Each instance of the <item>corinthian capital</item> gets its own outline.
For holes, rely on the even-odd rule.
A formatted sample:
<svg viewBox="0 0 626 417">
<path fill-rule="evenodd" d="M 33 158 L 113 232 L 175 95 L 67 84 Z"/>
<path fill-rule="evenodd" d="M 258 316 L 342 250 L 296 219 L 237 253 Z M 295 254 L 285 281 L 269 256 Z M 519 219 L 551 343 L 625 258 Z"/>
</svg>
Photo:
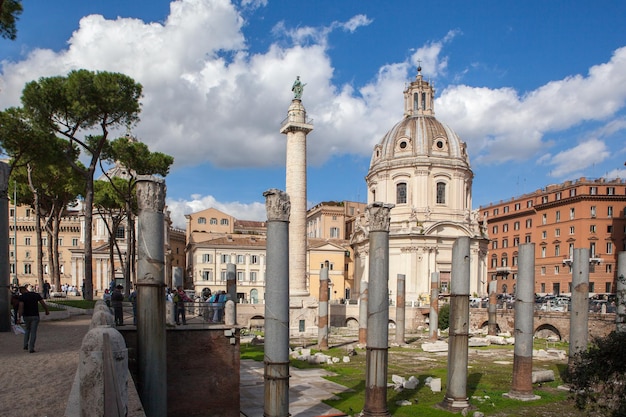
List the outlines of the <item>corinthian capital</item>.
<svg viewBox="0 0 626 417">
<path fill-rule="evenodd" d="M 390 210 L 396 205 L 390 204 L 386 204 L 379 202 L 374 202 L 366 207 L 366 213 L 368 218 L 369 224 L 369 231 L 389 231 L 390 221 Z"/>
<path fill-rule="evenodd" d="M 164 179 L 148 175 L 141 175 L 137 177 L 137 187 L 136 191 L 138 206 L 140 210 L 144 210 L 156 212 L 163 212 L 165 207 L 165 202 L 166 188 Z"/>
<path fill-rule="evenodd" d="M 266 199 L 266 203 L 267 221 L 289 221 L 290 211 L 290 199 L 286 192 L 276 189 L 271 189 L 264 192 L 263 195 Z"/>
</svg>

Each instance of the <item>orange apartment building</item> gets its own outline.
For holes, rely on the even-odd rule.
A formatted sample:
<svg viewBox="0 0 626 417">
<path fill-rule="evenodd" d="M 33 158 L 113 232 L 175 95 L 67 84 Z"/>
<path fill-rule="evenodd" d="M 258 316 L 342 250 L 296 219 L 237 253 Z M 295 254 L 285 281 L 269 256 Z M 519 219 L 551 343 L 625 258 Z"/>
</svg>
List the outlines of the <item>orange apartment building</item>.
<svg viewBox="0 0 626 417">
<path fill-rule="evenodd" d="M 488 280 L 497 280 L 497 293 L 514 294 L 518 267 L 518 248 L 521 243 L 535 243 L 535 292 L 539 294 L 571 294 L 571 259 L 574 248 L 589 248 L 591 260 L 590 265 L 589 290 L 590 294 L 615 293 L 618 251 L 625 251 L 626 229 L 626 180 L 614 180 L 581 178 L 575 181 L 567 181 L 561 184 L 548 186 L 543 189 L 502 202 L 492 204 L 480 208 L 480 215 L 489 237 Z"/>
</svg>

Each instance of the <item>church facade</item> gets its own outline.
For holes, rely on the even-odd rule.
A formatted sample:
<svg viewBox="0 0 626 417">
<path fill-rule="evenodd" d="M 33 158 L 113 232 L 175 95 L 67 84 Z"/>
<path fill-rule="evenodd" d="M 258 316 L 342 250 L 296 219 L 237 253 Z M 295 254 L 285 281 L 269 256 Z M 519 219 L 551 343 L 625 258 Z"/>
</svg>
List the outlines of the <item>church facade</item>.
<svg viewBox="0 0 626 417">
<path fill-rule="evenodd" d="M 417 304 L 429 304 L 431 273 L 440 273 L 440 293 L 449 293 L 452 259 L 452 247 L 456 239 L 463 236 L 471 237 L 471 277 L 470 290 L 472 294 L 483 295 L 487 293 L 487 276 L 486 261 L 488 246 L 486 231 L 479 222 L 478 210 L 472 210 L 472 186 L 473 176 L 465 144 L 452 129 L 435 118 L 434 105 L 434 88 L 422 75 L 419 67 L 416 79 L 408 85 L 404 92 L 404 117 L 388 131 L 374 148 L 366 180 L 368 192 L 368 204 L 379 202 L 394 205 L 390 213 L 389 250 L 389 300 L 395 300 L 398 274 L 405 275 L 405 300 Z M 367 218 L 363 215 L 356 222 L 351 240 L 355 256 L 355 287 L 368 280 L 369 247 Z M 360 293 L 359 287 L 354 289 L 355 297 Z"/>
</svg>

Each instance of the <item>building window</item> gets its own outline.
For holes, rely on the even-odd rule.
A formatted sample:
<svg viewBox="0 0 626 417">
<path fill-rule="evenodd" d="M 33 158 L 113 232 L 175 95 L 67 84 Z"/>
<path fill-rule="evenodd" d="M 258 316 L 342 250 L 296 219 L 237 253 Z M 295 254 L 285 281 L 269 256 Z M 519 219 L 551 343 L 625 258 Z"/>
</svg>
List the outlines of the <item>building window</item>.
<svg viewBox="0 0 626 417">
<path fill-rule="evenodd" d="M 59 238 L 58 241 L 58 246 L 63 246 L 63 238 Z"/>
<path fill-rule="evenodd" d="M 556 237 L 560 236 L 560 229 L 558 228 L 556 229 L 555 230 L 555 236 L 558 236 Z"/>
<path fill-rule="evenodd" d="M 30 246 L 31 244 L 31 237 L 25 237 L 24 241 L 24 245 L 26 246 Z"/>
<path fill-rule="evenodd" d="M 520 228 L 520 223 L 521 222 L 517 221 L 515 222 L 514 223 L 514 230 L 519 230 Z"/>
<path fill-rule="evenodd" d="M 576 190 L 577 189 L 573 188 L 569 190 L 569 196 L 572 197 L 576 196 Z"/>
<path fill-rule="evenodd" d="M 528 200 L 527 203 L 527 208 L 531 208 L 533 205 L 533 204 L 532 200 Z"/>
<path fill-rule="evenodd" d="M 220 222 L 221 225 L 224 226 L 229 225 L 229 220 L 227 219 L 221 219 Z"/>
<path fill-rule="evenodd" d="M 210 220 L 210 224 L 213 225 L 217 225 L 218 223 L 217 218 L 211 218 Z"/>
<path fill-rule="evenodd" d="M 613 243 L 611 242 L 607 242 L 606 247 L 606 253 L 608 254 L 612 254 L 613 252 Z"/>
<path fill-rule="evenodd" d="M 492 268 L 496 268 L 497 266 L 497 256 L 495 255 L 494 254 L 491 260 L 491 266 Z"/>
<path fill-rule="evenodd" d="M 202 274 L 202 279 L 205 281 L 210 281 L 211 279 L 212 271 L 208 270 L 204 270 Z"/>
<path fill-rule="evenodd" d="M 519 245 L 519 237 L 514 237 L 513 240 L 513 245 L 514 247 L 518 247 Z"/>
<path fill-rule="evenodd" d="M 119 226 L 116 231 L 115 239 L 125 239 L 125 230 L 124 226 Z"/>
<path fill-rule="evenodd" d="M 560 268 L 557 264 L 554 268 L 554 274 L 557 275 L 558 275 L 560 271 Z"/>
<path fill-rule="evenodd" d="M 590 245 L 590 257 L 595 258 L 596 256 L 596 246 L 595 242 L 591 242 Z"/>
<path fill-rule="evenodd" d="M 573 243 L 569 243 L 568 254 L 571 259 L 573 257 L 574 245 Z"/>
<path fill-rule="evenodd" d="M 501 259 L 501 267 L 507 267 L 508 265 L 508 259 L 506 255 L 507 254 L 503 254 L 502 258 Z"/>
<path fill-rule="evenodd" d="M 204 217 L 199 217 L 198 220 L 198 224 L 206 224 L 207 222 L 206 218 Z"/>
<path fill-rule="evenodd" d="M 446 184 L 442 182 L 438 182 L 436 186 L 436 193 L 437 191 L 436 199 L 436 203 L 439 204 L 445 204 L 446 202 L 445 194 L 446 190 Z"/>
<path fill-rule="evenodd" d="M 610 218 L 614 217 L 613 216 L 613 208 L 612 206 L 608 206 L 607 209 L 607 216 Z"/>
<path fill-rule="evenodd" d="M 330 230 L 330 237 L 333 238 L 339 238 L 339 228 L 337 227 L 331 227 Z"/>
<path fill-rule="evenodd" d="M 593 282 L 589 282 L 589 292 L 595 292 L 595 283 Z"/>
<path fill-rule="evenodd" d="M 606 192 L 607 190 L 607 195 L 615 195 L 615 188 L 613 187 L 607 187 Z"/>
<path fill-rule="evenodd" d="M 496 225 L 494 225 L 492 229 L 492 233 L 495 234 L 499 233 L 498 232 L 498 226 Z"/>
<path fill-rule="evenodd" d="M 613 226 L 611 225 L 607 225 L 607 233 L 611 234 L 613 230 Z"/>
<path fill-rule="evenodd" d="M 258 255 L 251 255 L 250 258 L 250 263 L 253 264 L 258 264 L 259 262 Z"/>
<path fill-rule="evenodd" d="M 245 256 L 243 255 L 237 255 L 237 264 L 244 264 L 245 262 Z"/>
<path fill-rule="evenodd" d="M 544 258 L 546 257 L 546 249 L 547 248 L 543 247 L 541 249 L 541 257 Z"/>
<path fill-rule="evenodd" d="M 569 234 L 572 235 L 575 233 L 575 228 L 574 226 L 570 226 L 569 230 Z"/>
<path fill-rule="evenodd" d="M 515 211 L 519 211 L 521 208 L 521 204 L 519 203 L 515 203 L 514 208 Z"/>
<path fill-rule="evenodd" d="M 545 267 L 541 267 L 541 275 L 545 275 L 546 273 L 546 269 Z"/>
<path fill-rule="evenodd" d="M 250 282 L 256 282 L 257 280 L 257 272 L 253 271 L 251 271 L 249 275 Z"/>
<path fill-rule="evenodd" d="M 541 283 L 540 288 L 541 288 L 541 292 L 544 293 L 545 293 L 545 283 Z"/>
<path fill-rule="evenodd" d="M 32 269 L 31 264 L 26 263 L 25 265 L 24 263 L 24 274 L 30 274 L 32 273 Z"/>
<path fill-rule="evenodd" d="M 72 245 L 73 247 L 77 247 L 79 243 L 79 239 L 77 238 L 73 238 L 72 241 Z"/>
<path fill-rule="evenodd" d="M 506 232 L 504 233 L 508 232 L 508 224 L 509 223 L 503 225 L 503 232 Z"/>
<path fill-rule="evenodd" d="M 495 208 L 493 213 L 494 215 L 498 215 L 499 213 L 499 209 L 497 208 Z"/>
<path fill-rule="evenodd" d="M 561 192 L 557 192 L 555 195 L 555 200 L 557 201 L 561 200 L 562 193 Z"/>
<path fill-rule="evenodd" d="M 25 213 L 25 217 L 29 218 L 31 215 L 31 211 L 30 209 L 26 209 Z"/>
<path fill-rule="evenodd" d="M 593 195 L 597 195 L 597 187 L 593 186 L 591 187 L 590 188 L 590 194 Z"/>
<path fill-rule="evenodd" d="M 542 203 L 548 203 L 548 196 L 542 196 Z"/>
<path fill-rule="evenodd" d="M 608 273 L 612 273 L 612 264 L 606 264 L 606 272 Z M 611 291 L 606 291 L 609 292 Z"/>
<path fill-rule="evenodd" d="M 527 219 L 526 222 L 526 227 L 527 229 L 532 228 L 532 219 Z"/>
<path fill-rule="evenodd" d="M 222 254 L 221 257 L 221 263 L 230 263 L 230 255 L 226 254 Z"/>
<path fill-rule="evenodd" d="M 575 210 L 574 208 L 570 208 L 570 220 L 573 220 L 575 217 Z"/>
<path fill-rule="evenodd" d="M 525 238 L 525 243 L 531 243 L 531 235 L 526 235 Z"/>
<path fill-rule="evenodd" d="M 555 256 L 560 256 L 560 245 L 555 245 Z"/>
<path fill-rule="evenodd" d="M 227 281 L 227 272 L 226 270 L 222 270 L 220 274 L 220 280 L 223 282 Z"/>
<path fill-rule="evenodd" d="M 203 254 L 202 257 L 202 263 L 210 263 L 212 262 L 211 258 L 211 254 Z"/>
<path fill-rule="evenodd" d="M 542 231 L 542 239 L 546 239 L 547 237 L 547 231 L 543 230 L 545 231 Z"/>
<path fill-rule="evenodd" d="M 596 225 L 590 225 L 590 233 L 596 233 Z"/>
<path fill-rule="evenodd" d="M 406 204 L 407 200 L 407 190 L 406 183 L 398 183 L 396 186 L 396 203 L 399 204 Z"/>
<path fill-rule="evenodd" d="M 512 264 L 513 266 L 517 266 L 518 264 L 518 257 L 516 252 L 512 258 Z"/>
<path fill-rule="evenodd" d="M 556 222 L 560 222 L 560 211 L 556 211 Z"/>
<path fill-rule="evenodd" d="M 503 213 L 508 213 L 509 211 L 509 206 L 504 206 L 503 209 Z"/>
<path fill-rule="evenodd" d="M 495 241 L 492 241 L 492 249 L 497 249 L 498 247 L 498 245 L 497 240 L 493 240 Z"/>
<path fill-rule="evenodd" d="M 237 281 L 243 281 L 244 279 L 244 272 L 242 271 L 237 271 Z"/>
<path fill-rule="evenodd" d="M 542 215 L 542 225 L 545 225 L 547 222 L 547 215 L 548 214 L 544 213 Z"/>
<path fill-rule="evenodd" d="M 610 282 L 606 282 L 605 285 L 605 292 L 607 293 L 611 293 L 612 291 L 611 292 L 611 287 L 612 287 Z"/>
<path fill-rule="evenodd" d="M 508 239 L 506 238 L 505 237 L 502 241 L 502 248 L 507 248 L 508 246 Z"/>
<path fill-rule="evenodd" d="M 595 218 L 596 216 L 596 206 L 591 206 L 590 214 L 592 218 Z"/>
</svg>

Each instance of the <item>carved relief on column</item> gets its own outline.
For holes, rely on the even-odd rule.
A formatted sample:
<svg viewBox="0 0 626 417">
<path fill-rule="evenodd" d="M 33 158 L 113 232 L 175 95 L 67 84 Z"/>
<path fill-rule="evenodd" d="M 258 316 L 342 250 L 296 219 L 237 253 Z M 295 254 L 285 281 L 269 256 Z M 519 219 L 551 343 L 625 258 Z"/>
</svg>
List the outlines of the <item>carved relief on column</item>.
<svg viewBox="0 0 626 417">
<path fill-rule="evenodd" d="M 157 212 L 163 212 L 165 207 L 165 200 L 166 188 L 164 179 L 148 175 L 139 175 L 137 178 L 137 191 L 136 191 L 138 206 L 140 210 L 143 210 Z"/>
<path fill-rule="evenodd" d="M 271 189 L 264 192 L 263 195 L 266 199 L 266 203 L 267 221 L 289 221 L 290 211 L 290 199 L 286 192 L 278 189 Z"/>
<path fill-rule="evenodd" d="M 7 198 L 8 194 L 9 170 L 10 172 L 8 164 L 4 163 L 5 162 L 0 162 L 0 198 Z"/>
<path fill-rule="evenodd" d="M 396 205 L 390 204 L 386 204 L 379 202 L 374 202 L 366 207 L 366 213 L 368 220 L 369 228 L 370 232 L 373 231 L 389 231 L 390 221 L 390 210 Z"/>
</svg>

